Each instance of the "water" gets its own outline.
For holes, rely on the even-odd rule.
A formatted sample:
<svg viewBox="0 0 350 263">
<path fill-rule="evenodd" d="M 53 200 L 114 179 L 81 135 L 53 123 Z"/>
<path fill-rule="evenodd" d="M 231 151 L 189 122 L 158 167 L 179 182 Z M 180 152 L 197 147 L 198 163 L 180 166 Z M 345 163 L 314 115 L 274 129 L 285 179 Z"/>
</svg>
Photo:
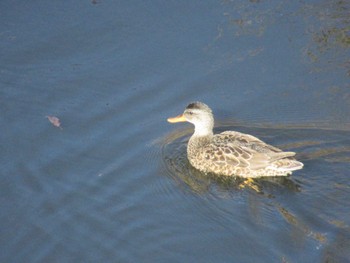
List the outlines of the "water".
<svg viewBox="0 0 350 263">
<path fill-rule="evenodd" d="M 349 262 L 350 233 L 349 202 L 350 103 L 349 82 L 349 3 L 345 1 L 312 1 L 308 3 L 292 1 L 193 1 L 113 2 L 95 1 L 28 2 L 4 1 L 0 3 L 0 18 L 1 178 L 1 262 L 309 262 Z M 191 100 L 202 100 L 212 107 L 216 118 L 216 132 L 232 129 L 251 134 L 285 150 L 296 151 L 305 168 L 286 178 L 259 179 L 250 187 L 241 187 L 242 179 L 206 176 L 193 169 L 186 160 L 185 147 L 193 128 L 188 124 L 169 125 L 165 118 L 181 113 Z M 53 126 L 45 116 L 57 116 L 61 122 L 61 128 Z"/>
</svg>

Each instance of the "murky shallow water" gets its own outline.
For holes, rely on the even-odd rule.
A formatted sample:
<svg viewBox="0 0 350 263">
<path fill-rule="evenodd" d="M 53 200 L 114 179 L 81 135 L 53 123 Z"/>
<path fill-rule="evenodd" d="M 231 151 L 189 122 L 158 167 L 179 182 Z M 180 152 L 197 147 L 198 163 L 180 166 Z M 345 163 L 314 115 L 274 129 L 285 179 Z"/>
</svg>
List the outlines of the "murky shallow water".
<svg viewBox="0 0 350 263">
<path fill-rule="evenodd" d="M 103 1 L 46 3 L 1 1 L 0 32 L 1 164 L 1 262 L 242 262 L 347 262 L 350 257 L 349 179 L 350 121 L 348 15 L 349 7 L 347 1 L 314 1 L 307 4 L 293 1 L 198 1 L 110 3 Z M 283 149 L 296 151 L 305 168 L 286 178 L 257 179 L 254 188 L 240 188 L 240 178 L 221 178 L 203 175 L 190 167 L 185 155 L 186 143 L 192 131 L 190 125 L 169 125 L 165 118 L 180 113 L 191 100 L 202 100 L 213 108 L 216 118 L 216 131 L 236 130 L 254 135 Z M 62 129 L 52 125 L 47 119 L 47 115 L 59 117 Z"/>
</svg>

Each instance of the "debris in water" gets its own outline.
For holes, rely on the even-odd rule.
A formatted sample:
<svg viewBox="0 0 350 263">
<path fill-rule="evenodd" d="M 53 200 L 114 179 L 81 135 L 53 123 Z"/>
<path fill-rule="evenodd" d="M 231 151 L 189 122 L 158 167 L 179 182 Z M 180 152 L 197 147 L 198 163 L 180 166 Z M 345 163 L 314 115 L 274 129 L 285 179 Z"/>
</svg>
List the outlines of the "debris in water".
<svg viewBox="0 0 350 263">
<path fill-rule="evenodd" d="M 54 116 L 46 116 L 53 126 L 54 124 L 54 126 L 59 128 L 62 129 L 60 120 L 58 120 L 60 119 Z"/>
</svg>

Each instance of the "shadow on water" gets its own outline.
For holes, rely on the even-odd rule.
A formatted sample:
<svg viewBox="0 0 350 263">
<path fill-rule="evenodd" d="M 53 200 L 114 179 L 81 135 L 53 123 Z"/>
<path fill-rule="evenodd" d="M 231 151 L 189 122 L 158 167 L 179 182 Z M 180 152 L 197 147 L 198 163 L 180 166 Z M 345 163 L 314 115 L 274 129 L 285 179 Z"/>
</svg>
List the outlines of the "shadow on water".
<svg viewBox="0 0 350 263">
<path fill-rule="evenodd" d="M 215 132 L 219 133 L 228 130 L 236 130 L 255 135 L 261 139 L 282 149 L 296 152 L 297 159 L 303 162 L 309 162 L 321 158 L 325 161 L 345 162 L 350 161 L 349 155 L 350 147 L 342 140 L 348 140 L 348 131 L 335 131 L 324 129 L 316 129 L 308 127 L 299 128 L 279 127 L 271 127 L 270 125 L 265 127 L 234 126 L 224 126 L 216 128 Z M 169 134 L 163 139 L 162 150 L 162 158 L 168 175 L 174 180 L 180 184 L 187 185 L 190 189 L 196 193 L 203 193 L 210 192 L 210 187 L 214 184 L 223 189 L 239 189 L 243 179 L 238 177 L 228 177 L 202 173 L 191 166 L 186 156 L 186 149 L 188 140 L 193 130 L 189 128 L 175 131 Z M 260 178 L 255 180 L 258 185 L 263 189 L 271 191 L 273 186 L 282 187 L 291 191 L 296 192 L 300 192 L 300 186 L 296 179 L 291 176 L 286 177 L 274 177 Z M 259 191 L 261 194 L 265 191 Z"/>
<path fill-rule="evenodd" d="M 176 139 L 163 147 L 162 154 L 165 168 L 167 172 L 167 175 L 179 184 L 183 188 L 188 187 L 196 194 L 215 194 L 215 192 L 230 191 L 237 191 L 242 189 L 243 178 L 237 177 L 220 176 L 213 174 L 206 174 L 199 171 L 190 165 L 186 155 L 186 151 L 188 136 L 184 136 Z M 275 177 L 271 178 L 263 178 L 256 179 L 254 184 L 260 189 L 256 189 L 259 194 L 264 194 L 263 189 L 268 189 L 274 186 L 277 187 L 286 187 L 292 191 L 299 191 L 299 185 L 288 177 Z"/>
<path fill-rule="evenodd" d="M 313 207 L 312 202 L 307 205 L 309 195 L 328 195 L 323 191 L 324 187 L 332 184 L 347 188 L 346 184 L 340 183 L 345 179 L 337 178 L 339 184 L 331 180 L 335 178 L 328 175 L 330 171 L 323 176 L 322 166 L 326 163 L 349 163 L 350 146 L 349 131 L 345 130 L 319 129 L 303 126 L 302 128 L 276 127 L 268 125 L 264 127 L 241 126 L 222 126 L 215 129 L 216 133 L 226 130 L 235 130 L 255 135 L 263 140 L 284 150 L 297 151 L 297 159 L 303 162 L 305 166 L 303 170 L 296 172 L 291 176 L 285 177 L 271 177 L 255 179 L 253 187 L 241 187 L 244 179 L 236 177 L 227 177 L 201 173 L 190 165 L 186 155 L 187 142 L 193 130 L 189 128 L 175 131 L 163 138 L 162 147 L 162 155 L 163 167 L 167 175 L 183 190 L 191 192 L 204 198 L 233 198 L 244 195 L 248 198 L 249 209 L 255 218 L 259 218 L 258 207 L 267 202 L 292 229 L 291 233 L 297 241 L 311 239 L 317 243 L 316 248 L 325 247 L 333 247 L 333 249 L 340 249 L 332 242 L 328 241 L 326 233 L 317 231 L 312 222 L 304 218 L 301 211 L 288 207 L 294 207 L 291 203 L 295 195 L 300 195 L 301 199 L 305 198 L 306 207 L 313 216 L 319 217 L 317 209 Z M 346 235 L 350 234 L 350 228 L 345 222 L 328 216 L 323 216 L 322 221 L 334 227 L 342 229 Z M 315 190 L 309 190 L 311 184 Z M 316 190 L 316 194 L 311 192 Z"/>
</svg>

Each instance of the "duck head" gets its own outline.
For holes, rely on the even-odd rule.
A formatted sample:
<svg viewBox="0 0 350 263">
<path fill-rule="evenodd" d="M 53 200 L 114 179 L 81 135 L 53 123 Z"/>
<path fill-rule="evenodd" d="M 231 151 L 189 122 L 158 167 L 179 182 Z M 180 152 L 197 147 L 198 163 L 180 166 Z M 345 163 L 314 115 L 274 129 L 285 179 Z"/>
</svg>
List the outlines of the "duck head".
<svg viewBox="0 0 350 263">
<path fill-rule="evenodd" d="M 207 105 L 201 102 L 191 102 L 185 109 L 183 113 L 175 117 L 169 118 L 166 120 L 171 123 L 184 122 L 190 122 L 195 126 L 195 130 L 194 135 L 197 136 L 205 136 L 212 135 L 213 133 L 214 120 L 213 116 L 212 111 Z"/>
</svg>

